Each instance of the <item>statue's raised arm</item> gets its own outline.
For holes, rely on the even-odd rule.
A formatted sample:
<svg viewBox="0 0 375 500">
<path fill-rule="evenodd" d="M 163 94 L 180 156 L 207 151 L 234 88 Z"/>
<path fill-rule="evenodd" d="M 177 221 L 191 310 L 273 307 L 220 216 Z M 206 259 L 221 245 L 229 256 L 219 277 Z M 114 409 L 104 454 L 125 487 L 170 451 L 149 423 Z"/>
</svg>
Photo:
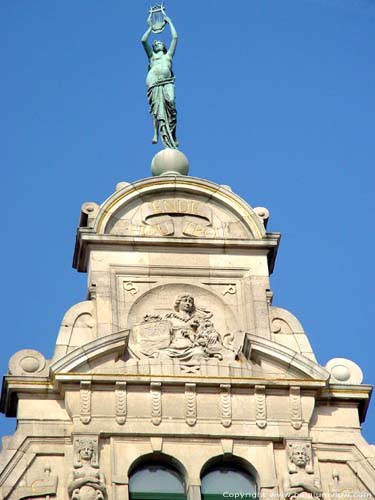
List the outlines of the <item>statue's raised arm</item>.
<svg viewBox="0 0 375 500">
<path fill-rule="evenodd" d="M 173 57 L 176 49 L 178 35 L 173 23 L 169 17 L 163 12 L 164 17 L 162 27 L 156 32 L 161 32 L 166 24 L 169 24 L 171 32 L 172 40 L 168 50 L 161 40 L 154 40 L 151 47 L 148 42 L 149 37 L 154 27 L 151 13 L 147 20 L 148 28 L 142 37 L 141 42 L 149 59 L 148 71 L 146 80 L 147 88 L 147 92 L 150 108 L 150 112 L 153 118 L 154 132 L 152 143 L 157 143 L 160 135 L 164 147 L 174 149 L 178 148 L 178 142 L 176 136 L 176 130 L 177 114 L 175 104 L 175 94 L 174 83 L 175 79 L 172 68 Z"/>
<path fill-rule="evenodd" d="M 177 44 L 178 36 L 177 32 L 171 20 L 167 15 L 165 18 L 166 23 L 168 23 L 170 27 L 172 38 L 172 40 L 170 46 L 168 50 L 168 53 L 172 59 L 174 56 Z"/>
<path fill-rule="evenodd" d="M 143 46 L 148 57 L 151 58 L 152 54 L 152 49 L 150 45 L 148 43 L 148 39 L 152 29 L 151 15 L 147 18 L 148 28 L 142 37 L 141 42 Z"/>
</svg>

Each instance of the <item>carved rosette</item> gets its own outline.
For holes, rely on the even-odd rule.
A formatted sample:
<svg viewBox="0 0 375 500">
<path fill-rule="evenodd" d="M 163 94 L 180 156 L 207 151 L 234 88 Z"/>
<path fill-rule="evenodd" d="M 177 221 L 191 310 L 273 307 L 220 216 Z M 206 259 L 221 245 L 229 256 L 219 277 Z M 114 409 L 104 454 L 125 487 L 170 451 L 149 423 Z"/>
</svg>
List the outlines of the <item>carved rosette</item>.
<svg viewBox="0 0 375 500">
<path fill-rule="evenodd" d="M 126 382 L 116 382 L 115 389 L 115 397 L 116 417 L 116 421 L 119 425 L 123 425 L 125 423 L 127 415 L 127 386 Z"/>
<path fill-rule="evenodd" d="M 262 429 L 266 427 L 267 423 L 267 415 L 266 400 L 265 385 L 256 385 L 254 393 L 255 398 L 256 418 L 256 425 Z"/>
<path fill-rule="evenodd" d="M 197 409 L 196 388 L 196 384 L 192 383 L 186 383 L 185 386 L 185 415 L 186 423 L 190 426 L 194 426 L 197 421 Z"/>
<path fill-rule="evenodd" d="M 154 425 L 160 425 L 162 418 L 162 400 L 161 387 L 161 383 L 156 382 L 152 382 L 150 385 L 151 410 L 151 420 Z"/>
<path fill-rule="evenodd" d="M 230 384 L 221 384 L 220 387 L 221 412 L 221 422 L 224 427 L 229 427 L 232 422 L 232 407 L 231 392 L 231 388 Z"/>
<path fill-rule="evenodd" d="M 302 411 L 301 400 L 300 387 L 296 386 L 291 386 L 289 393 L 289 400 L 290 418 L 292 427 L 297 430 L 301 429 L 302 425 Z"/>
<path fill-rule="evenodd" d="M 83 424 L 89 424 L 91 420 L 91 382 L 87 381 L 81 381 L 80 386 L 80 419 Z"/>
</svg>

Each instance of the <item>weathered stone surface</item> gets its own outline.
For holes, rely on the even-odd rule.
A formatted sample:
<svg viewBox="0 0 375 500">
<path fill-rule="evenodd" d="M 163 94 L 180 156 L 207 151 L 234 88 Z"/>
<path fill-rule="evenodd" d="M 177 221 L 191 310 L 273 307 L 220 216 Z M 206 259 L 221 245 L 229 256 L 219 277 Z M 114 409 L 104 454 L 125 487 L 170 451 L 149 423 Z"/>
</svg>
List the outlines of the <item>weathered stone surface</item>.
<svg viewBox="0 0 375 500">
<path fill-rule="evenodd" d="M 138 464 L 149 460 L 172 464 L 182 475 L 189 500 L 199 500 L 202 473 L 218 459 L 251 472 L 263 499 L 283 494 L 290 498 L 317 497 L 349 492 L 354 497 L 375 498 L 375 450 L 361 436 L 360 429 L 372 388 L 362 383 L 361 369 L 350 360 L 335 358 L 324 367 L 317 362 L 301 323 L 288 311 L 272 306 L 270 280 L 280 235 L 266 232 L 267 211 L 252 208 L 227 188 L 201 179 L 166 176 L 118 185 L 116 191 L 100 206 L 90 202 L 82 207 L 74 261 L 75 268 L 88 272 L 88 299 L 72 307 L 63 318 L 52 360 L 33 350 L 20 351 L 11 358 L 3 386 L 2 411 L 19 419 L 15 435 L 4 438 L 0 462 L 0 489 L 3 500 L 33 497 L 63 500 L 129 499 L 129 478 Z"/>
</svg>

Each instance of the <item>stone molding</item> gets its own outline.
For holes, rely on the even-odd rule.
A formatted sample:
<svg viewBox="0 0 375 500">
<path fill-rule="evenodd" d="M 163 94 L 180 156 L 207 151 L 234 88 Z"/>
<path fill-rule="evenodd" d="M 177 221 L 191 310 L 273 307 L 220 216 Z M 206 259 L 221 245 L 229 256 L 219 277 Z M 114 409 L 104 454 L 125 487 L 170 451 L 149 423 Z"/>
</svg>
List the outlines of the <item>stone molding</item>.
<svg viewBox="0 0 375 500">
<path fill-rule="evenodd" d="M 169 177 L 165 177 L 162 179 L 148 178 L 140 180 L 128 185 L 112 194 L 101 206 L 98 212 L 93 228 L 97 234 L 105 234 L 107 224 L 120 208 L 138 198 L 153 193 L 163 194 L 180 192 L 200 195 L 207 200 L 214 200 L 221 204 L 226 206 L 232 210 L 248 227 L 252 237 L 260 239 L 265 235 L 265 231 L 263 221 L 249 205 L 237 195 L 225 188 L 210 181 L 198 178 L 191 177 L 187 178 Z"/>
</svg>

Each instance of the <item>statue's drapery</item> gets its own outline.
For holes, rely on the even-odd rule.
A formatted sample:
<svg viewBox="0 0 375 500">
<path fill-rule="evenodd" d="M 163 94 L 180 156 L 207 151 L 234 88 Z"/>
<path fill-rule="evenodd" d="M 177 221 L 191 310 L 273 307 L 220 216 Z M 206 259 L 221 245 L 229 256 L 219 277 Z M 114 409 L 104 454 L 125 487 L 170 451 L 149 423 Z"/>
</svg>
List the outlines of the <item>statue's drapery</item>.
<svg viewBox="0 0 375 500">
<path fill-rule="evenodd" d="M 163 143 L 165 147 L 176 149 L 177 146 L 176 135 L 177 114 L 176 110 L 174 94 L 174 79 L 176 78 L 172 77 L 156 83 L 150 86 L 147 91 L 150 108 L 150 112 L 159 125 L 160 135 Z"/>
</svg>

